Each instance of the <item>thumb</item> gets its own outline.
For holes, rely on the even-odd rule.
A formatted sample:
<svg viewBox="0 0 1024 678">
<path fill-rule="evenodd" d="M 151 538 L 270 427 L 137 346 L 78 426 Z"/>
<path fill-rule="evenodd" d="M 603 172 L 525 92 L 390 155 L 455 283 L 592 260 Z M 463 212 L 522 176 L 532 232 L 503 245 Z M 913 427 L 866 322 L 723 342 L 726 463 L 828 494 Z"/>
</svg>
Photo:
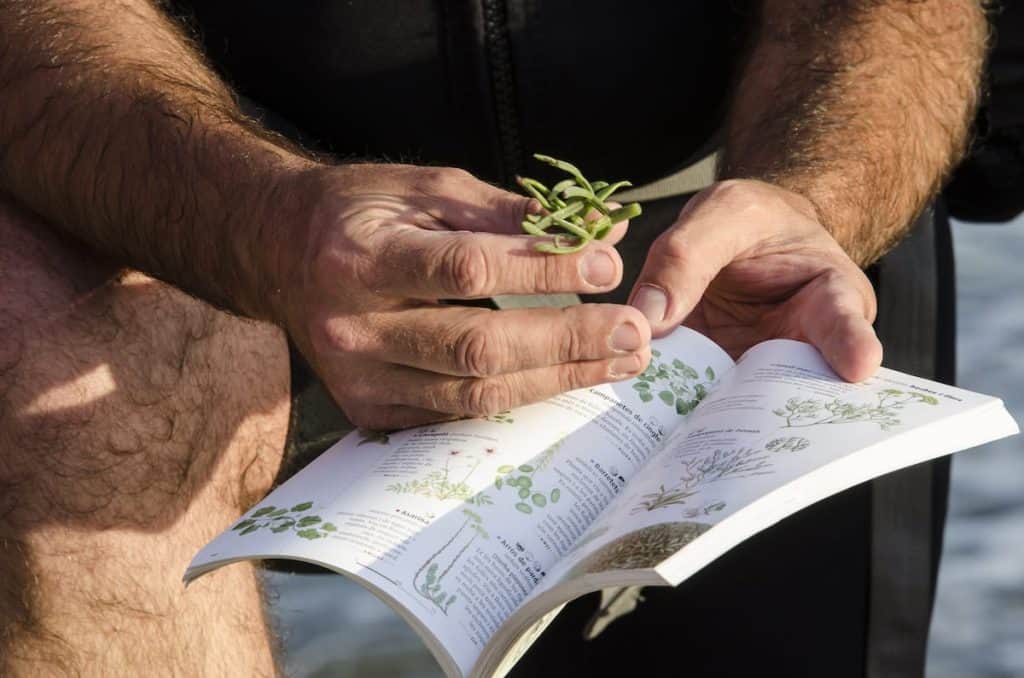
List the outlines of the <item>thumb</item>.
<svg viewBox="0 0 1024 678">
<path fill-rule="evenodd" d="M 629 304 L 641 311 L 648 319 L 654 336 L 663 336 L 682 323 L 699 301 L 710 283 L 722 269 L 748 248 L 754 229 L 737 229 L 720 213 L 696 209 L 697 195 L 682 212 L 676 223 L 652 244 L 643 268 L 631 293 Z"/>
</svg>

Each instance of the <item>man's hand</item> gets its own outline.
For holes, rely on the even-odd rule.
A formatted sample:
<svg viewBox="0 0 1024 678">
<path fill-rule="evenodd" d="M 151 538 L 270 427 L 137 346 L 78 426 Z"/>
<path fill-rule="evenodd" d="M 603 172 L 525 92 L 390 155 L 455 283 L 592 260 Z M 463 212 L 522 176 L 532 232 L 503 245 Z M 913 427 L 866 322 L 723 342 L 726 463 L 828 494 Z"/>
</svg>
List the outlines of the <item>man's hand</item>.
<svg viewBox="0 0 1024 678">
<path fill-rule="evenodd" d="M 567 308 L 500 311 L 440 304 L 439 300 L 477 299 L 499 294 L 609 291 L 621 282 L 622 263 L 612 245 L 626 231 L 623 224 L 609 238 L 573 255 L 555 256 L 534 251 L 535 238 L 516 234 L 532 200 L 490 186 L 461 171 L 396 165 L 356 165 L 322 170 L 316 185 L 317 201 L 310 224 L 287 244 L 265 247 L 266 252 L 281 252 L 276 263 L 279 295 L 270 314 L 287 329 L 353 423 L 370 428 L 399 428 L 460 416 L 488 415 L 565 391 L 637 375 L 648 363 L 650 330 L 642 314 L 627 306 L 589 304 Z"/>
<path fill-rule="evenodd" d="M 665 335 L 681 322 L 704 333 L 736 357 L 755 343 L 772 338 L 789 338 L 807 341 L 818 347 L 835 371 L 848 380 L 859 381 L 869 377 L 881 364 L 882 348 L 871 326 L 877 308 L 874 293 L 866 277 L 819 222 L 809 201 L 794 193 L 760 181 L 734 180 L 716 184 L 692 199 L 672 227 L 656 240 L 631 296 L 631 303 L 647 316 L 655 336 Z"/>
</svg>

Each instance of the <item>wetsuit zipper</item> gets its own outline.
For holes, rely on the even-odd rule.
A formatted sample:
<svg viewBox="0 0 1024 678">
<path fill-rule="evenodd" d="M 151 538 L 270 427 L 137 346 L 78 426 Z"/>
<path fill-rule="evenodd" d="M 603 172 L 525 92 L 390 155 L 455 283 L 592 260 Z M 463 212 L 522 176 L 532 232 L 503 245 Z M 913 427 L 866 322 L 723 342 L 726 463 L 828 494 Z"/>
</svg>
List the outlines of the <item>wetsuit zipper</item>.
<svg viewBox="0 0 1024 678">
<path fill-rule="evenodd" d="M 500 174 L 502 182 L 508 184 L 520 172 L 522 157 L 516 99 L 516 90 L 512 60 L 506 0 L 482 0 L 485 50 L 490 72 L 500 150 Z"/>
</svg>

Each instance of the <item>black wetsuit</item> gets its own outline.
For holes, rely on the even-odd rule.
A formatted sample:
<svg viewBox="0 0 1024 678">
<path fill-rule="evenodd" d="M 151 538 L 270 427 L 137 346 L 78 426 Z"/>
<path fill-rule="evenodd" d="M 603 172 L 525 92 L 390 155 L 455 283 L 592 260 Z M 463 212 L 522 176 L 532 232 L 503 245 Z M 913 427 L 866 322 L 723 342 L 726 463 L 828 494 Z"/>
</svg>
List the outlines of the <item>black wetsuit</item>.
<svg viewBox="0 0 1024 678">
<path fill-rule="evenodd" d="M 245 97 L 288 121 L 305 142 L 340 156 L 459 166 L 503 185 L 522 170 L 544 175 L 525 160 L 532 151 L 570 158 L 594 176 L 650 181 L 685 166 L 713 148 L 749 32 L 752 15 L 742 2 L 567 0 L 325 0 L 298 2 L 182 2 L 178 8 L 193 15 L 201 40 L 214 64 Z M 594 643 L 581 641 L 581 627 L 596 605 L 593 597 L 571 604 L 517 666 L 515 675 L 610 675 L 614 672 L 699 676 L 921 676 L 945 510 L 949 462 L 942 460 L 863 485 L 803 511 L 742 544 L 675 589 L 648 590 L 639 611 L 611 625 Z M 889 366 L 948 381 L 953 377 L 952 269 L 947 221 L 929 210 L 913 236 L 872 271 L 881 303 L 879 326 Z M 685 197 L 649 202 L 626 241 L 626 278 L 616 300 L 627 294 L 651 239 L 673 221 Z"/>
</svg>

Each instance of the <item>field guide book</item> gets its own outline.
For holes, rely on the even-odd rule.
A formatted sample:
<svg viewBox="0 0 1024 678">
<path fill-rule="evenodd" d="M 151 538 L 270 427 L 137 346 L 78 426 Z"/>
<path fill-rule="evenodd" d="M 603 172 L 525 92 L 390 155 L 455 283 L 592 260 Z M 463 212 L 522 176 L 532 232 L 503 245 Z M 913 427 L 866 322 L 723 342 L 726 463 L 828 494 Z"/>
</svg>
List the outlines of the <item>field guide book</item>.
<svg viewBox="0 0 1024 678">
<path fill-rule="evenodd" d="M 575 391 L 494 416 L 386 433 L 354 431 L 273 492 L 198 553 L 185 573 L 186 583 L 223 565 L 250 559 L 293 559 L 322 565 L 357 581 L 392 607 L 417 631 L 449 677 L 505 674 L 568 601 L 597 590 L 638 585 L 674 587 L 737 544 L 808 505 L 880 475 L 1018 432 L 1000 400 L 885 369 L 857 385 L 841 381 L 812 346 L 795 341 L 774 339 L 751 348 L 736 362 L 703 335 L 684 328 L 653 343 L 652 363 L 637 379 Z"/>
</svg>

